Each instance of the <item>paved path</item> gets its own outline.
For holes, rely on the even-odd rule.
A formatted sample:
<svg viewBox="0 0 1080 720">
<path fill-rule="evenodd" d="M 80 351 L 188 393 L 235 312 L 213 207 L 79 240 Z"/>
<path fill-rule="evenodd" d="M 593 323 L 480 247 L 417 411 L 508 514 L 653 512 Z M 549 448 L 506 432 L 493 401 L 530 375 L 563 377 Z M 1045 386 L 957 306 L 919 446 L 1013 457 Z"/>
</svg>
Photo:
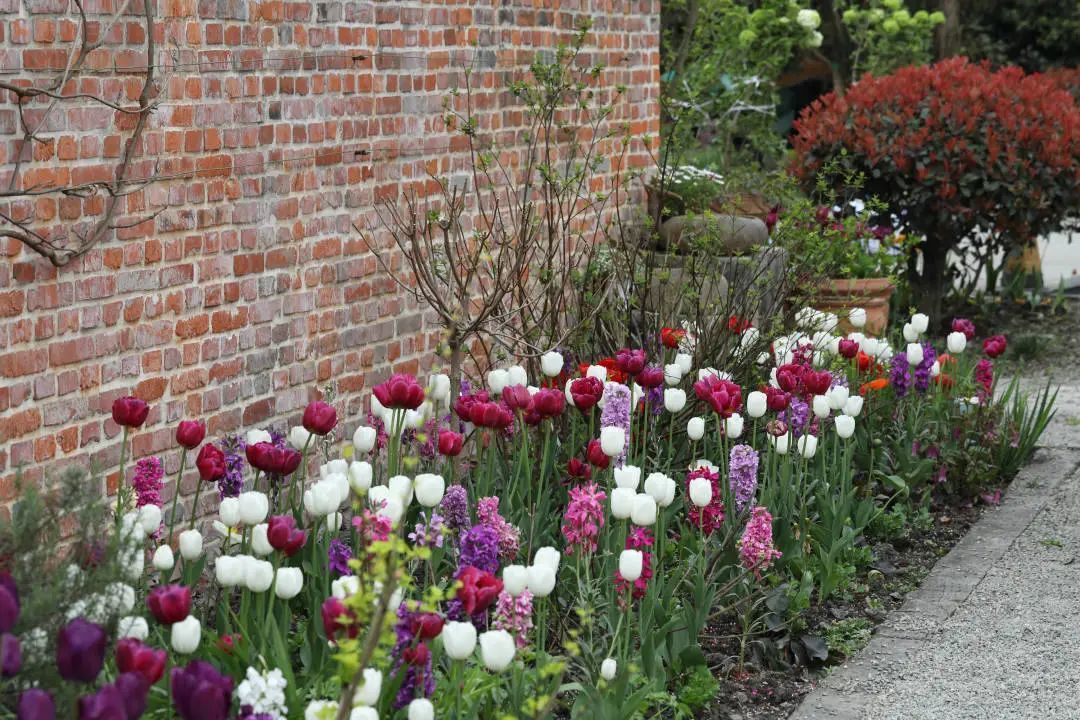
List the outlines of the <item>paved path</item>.
<svg viewBox="0 0 1080 720">
<path fill-rule="evenodd" d="M 796 710 L 791 720 L 1075 720 L 1080 718 L 1080 386 L 1066 386 L 1058 396 L 1058 415 L 1042 439 L 1045 446 L 1013 482 L 1001 506 L 987 511 L 968 535 L 934 567 L 922 586 L 880 626 L 868 647 L 834 672 Z"/>
</svg>

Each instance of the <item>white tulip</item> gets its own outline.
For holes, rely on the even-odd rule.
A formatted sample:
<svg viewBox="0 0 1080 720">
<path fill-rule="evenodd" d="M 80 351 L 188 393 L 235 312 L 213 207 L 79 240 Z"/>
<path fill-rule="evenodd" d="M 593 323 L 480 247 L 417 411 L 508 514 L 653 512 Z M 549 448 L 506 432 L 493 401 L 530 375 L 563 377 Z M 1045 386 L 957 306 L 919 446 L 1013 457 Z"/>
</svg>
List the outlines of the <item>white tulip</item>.
<svg viewBox="0 0 1080 720">
<path fill-rule="evenodd" d="M 708 506 L 712 500 L 713 492 L 712 484 L 710 480 L 702 477 L 691 479 L 689 486 L 689 496 L 693 504 L 697 507 L 702 508 Z"/>
<path fill-rule="evenodd" d="M 693 359 L 691 354 L 687 353 L 677 353 L 675 357 L 674 361 L 680 368 L 683 378 L 691 372 L 693 365 Z"/>
<path fill-rule="evenodd" d="M 804 459 L 812 459 L 816 453 L 818 443 L 818 439 L 815 435 L 805 434 L 800 436 L 797 443 L 797 448 Z"/>
<path fill-rule="evenodd" d="M 473 654 L 477 643 L 477 632 L 475 626 L 470 622 L 460 622 L 452 621 L 446 623 L 440 636 L 446 653 L 452 660 L 464 660 Z"/>
<path fill-rule="evenodd" d="M 268 443 L 272 443 L 272 437 L 268 431 L 255 429 L 247 431 L 245 438 L 245 444 L 249 446 L 263 442 Z"/>
<path fill-rule="evenodd" d="M 560 552 L 553 547 L 549 546 L 545 546 L 538 549 L 535 554 L 533 562 L 537 565 L 542 565 L 551 568 L 553 572 L 559 569 L 561 558 Z"/>
<path fill-rule="evenodd" d="M 540 360 L 542 373 L 547 377 L 552 378 L 558 376 L 562 371 L 565 362 L 563 357 L 558 351 L 549 351 L 541 356 Z"/>
<path fill-rule="evenodd" d="M 649 494 L 660 507 L 666 507 L 665 501 L 667 497 L 669 482 L 674 483 L 669 477 L 662 473 L 654 472 L 648 475 L 645 480 L 644 487 L 645 492 Z"/>
<path fill-rule="evenodd" d="M 917 343 L 908 343 L 906 350 L 906 354 L 909 365 L 914 366 L 919 365 L 924 360 L 923 348 L 921 344 Z"/>
<path fill-rule="evenodd" d="M 366 461 L 354 461 L 350 463 L 348 471 L 348 481 L 351 488 L 356 494 L 361 495 L 365 493 L 371 488 L 373 476 L 373 470 L 371 464 Z"/>
<path fill-rule="evenodd" d="M 345 575 L 331 582 L 331 595 L 338 599 L 343 600 L 347 597 L 356 593 L 359 589 L 359 579 L 354 575 Z"/>
<path fill-rule="evenodd" d="M 767 397 L 765 393 L 758 391 L 753 391 L 748 394 L 746 402 L 746 410 L 748 416 L 755 419 L 764 416 L 767 411 Z"/>
<path fill-rule="evenodd" d="M 620 553 L 618 564 L 619 572 L 623 579 L 631 583 L 637 580 L 641 575 L 643 567 L 643 555 L 640 550 L 626 549 Z"/>
<path fill-rule="evenodd" d="M 282 567 L 277 569 L 274 585 L 274 592 L 277 597 L 281 599 L 287 600 L 291 599 L 299 594 L 303 586 L 303 575 L 300 568 L 292 567 Z"/>
<path fill-rule="evenodd" d="M 657 517 L 657 504 L 653 497 L 646 493 L 638 493 L 633 501 L 633 507 L 631 515 L 631 521 L 636 525 L 642 527 L 650 526 L 655 524 Z"/>
<path fill-rule="evenodd" d="M 841 410 L 847 402 L 850 393 L 848 388 L 844 386 L 837 386 L 828 390 L 826 394 L 831 410 Z"/>
<path fill-rule="evenodd" d="M 234 497 L 228 497 L 221 500 L 219 508 L 219 516 L 223 524 L 230 528 L 240 524 L 240 504 L 238 498 Z"/>
<path fill-rule="evenodd" d="M 930 373 L 931 377 L 939 377 L 941 368 L 939 361 L 935 360 L 930 369 Z"/>
<path fill-rule="evenodd" d="M 405 509 L 404 505 L 397 496 L 391 495 L 386 500 L 381 508 L 377 512 L 378 515 L 386 517 L 390 520 L 392 524 L 397 525 L 404 513 Z"/>
<path fill-rule="evenodd" d="M 365 668 L 363 672 L 363 683 L 358 687 L 354 696 L 354 705 L 369 706 L 373 706 L 377 704 L 381 693 L 383 677 L 380 670 L 372 668 Z"/>
<path fill-rule="evenodd" d="M 635 382 L 633 382 L 631 390 L 631 413 L 636 412 L 640 401 L 644 398 L 645 392 L 643 388 Z"/>
<path fill-rule="evenodd" d="M 203 541 L 202 534 L 197 530 L 192 529 L 184 531 L 179 534 L 179 550 L 182 557 L 186 560 L 193 560 L 197 559 L 202 555 L 203 549 Z"/>
<path fill-rule="evenodd" d="M 863 408 L 864 398 L 859 395 L 852 395 L 854 396 L 849 396 L 842 409 L 843 414 L 853 417 L 858 417 Z"/>
<path fill-rule="evenodd" d="M 371 413 L 374 417 L 379 419 L 389 426 L 392 425 L 393 413 L 382 405 L 376 396 L 373 395 L 370 397 Z"/>
<path fill-rule="evenodd" d="M 343 474 L 347 473 L 348 465 L 347 461 L 343 459 L 335 459 L 319 465 L 319 475 L 321 479 L 325 479 L 334 474 Z"/>
<path fill-rule="evenodd" d="M 377 440 L 377 431 L 371 427 L 360 425 L 355 429 L 352 439 L 352 443 L 355 451 L 362 454 L 366 454 L 371 452 L 375 445 Z"/>
<path fill-rule="evenodd" d="M 626 442 L 626 434 L 624 429 L 620 427 L 606 427 L 601 429 L 600 434 L 600 440 L 602 452 L 610 458 L 620 455 L 624 450 Z"/>
<path fill-rule="evenodd" d="M 669 386 L 674 386 L 680 383 L 684 374 L 680 365 L 676 364 L 668 364 L 664 366 L 664 374 L 665 384 Z"/>
<path fill-rule="evenodd" d="M 586 375 L 588 377 L 594 377 L 603 382 L 607 382 L 607 368 L 600 365 L 592 365 L 587 368 Z"/>
<path fill-rule="evenodd" d="M 738 439 L 742 435 L 744 428 L 744 418 L 738 413 L 733 413 L 730 417 L 725 419 L 725 435 L 730 439 Z"/>
<path fill-rule="evenodd" d="M 390 497 L 390 488 L 384 485 L 377 485 L 371 487 L 368 493 L 368 499 L 369 503 L 373 509 L 377 509 L 382 504 Z"/>
<path fill-rule="evenodd" d="M 602 661 L 600 671 L 600 675 L 604 680 L 611 681 L 616 677 L 617 671 L 617 661 L 613 658 L 609 657 Z"/>
<path fill-rule="evenodd" d="M 621 487 L 617 487 L 612 490 L 610 497 L 611 512 L 614 518 L 622 520 L 630 517 L 633 511 L 633 506 L 636 493 L 635 489 Z"/>
<path fill-rule="evenodd" d="M 288 433 L 288 444 L 297 450 L 302 451 L 306 448 L 312 434 L 302 426 L 293 426 Z"/>
<path fill-rule="evenodd" d="M 790 438 L 790 434 L 786 433 L 778 437 L 769 434 L 768 437 L 775 451 L 780 455 L 785 455 L 789 452 Z"/>
<path fill-rule="evenodd" d="M 815 395 L 812 402 L 813 412 L 816 417 L 821 418 L 827 418 L 831 413 L 831 405 L 828 398 L 823 395 Z"/>
<path fill-rule="evenodd" d="M 514 637 L 506 630 L 491 630 L 480 634 L 478 639 L 481 651 L 481 659 L 487 669 L 493 672 L 503 672 L 513 661 L 516 649 Z"/>
<path fill-rule="evenodd" d="M 433 401 L 448 405 L 450 399 L 451 383 L 449 376 L 443 373 L 437 373 L 431 375 L 429 379 L 429 385 L 430 391 L 429 396 Z"/>
<path fill-rule="evenodd" d="M 501 395 L 502 391 L 509 383 L 509 379 L 507 371 L 503 369 L 496 369 L 490 371 L 487 376 L 487 384 L 489 391 L 495 395 Z"/>
<path fill-rule="evenodd" d="M 136 616 L 126 616 L 119 619 L 117 627 L 117 639 L 132 638 L 142 641 L 148 637 L 148 623 L 144 618 Z"/>
<path fill-rule="evenodd" d="M 408 708 L 407 720 L 434 720 L 434 707 L 431 701 L 425 698 L 416 698 L 409 703 Z"/>
<path fill-rule="evenodd" d="M 854 308 L 849 311 L 848 320 L 851 325 L 856 328 L 861 328 L 865 326 L 867 319 L 867 314 L 864 308 Z"/>
<path fill-rule="evenodd" d="M 929 322 L 929 318 L 926 314 L 920 313 L 916 313 L 911 318 L 911 325 L 920 335 L 928 331 Z"/>
<path fill-rule="evenodd" d="M 174 651 L 180 654 L 192 654 L 198 649 L 201 639 L 201 623 L 193 614 L 171 626 L 171 645 Z"/>
<path fill-rule="evenodd" d="M 155 551 L 152 559 L 152 563 L 155 568 L 160 571 L 169 571 L 174 567 L 175 561 L 173 551 L 169 545 L 161 545 Z"/>
<path fill-rule="evenodd" d="M 949 353 L 956 354 L 960 354 L 966 349 L 967 339 L 963 332 L 950 332 L 946 339 L 947 348 Z"/>
<path fill-rule="evenodd" d="M 740 348 L 745 349 L 750 347 L 757 343 L 760 338 L 760 331 L 756 328 L 751 326 L 744 330 L 739 339 L 740 341 Z"/>
<path fill-rule="evenodd" d="M 706 468 L 713 472 L 719 472 L 719 467 L 707 459 L 700 458 L 691 463 L 689 469 L 692 471 L 701 468 Z"/>
<path fill-rule="evenodd" d="M 502 576 L 504 587 L 507 593 L 514 597 L 520 596 L 527 587 L 528 579 L 528 569 L 523 565 L 509 565 L 503 568 Z"/>
<path fill-rule="evenodd" d="M 445 490 L 445 479 L 440 475 L 429 473 L 423 473 L 416 476 L 414 486 L 415 496 L 420 505 L 429 508 L 437 506 L 442 500 Z"/>
<path fill-rule="evenodd" d="M 274 569 L 272 564 L 268 561 L 249 558 L 245 564 L 244 583 L 247 589 L 256 593 L 261 593 L 267 591 L 273 585 L 274 579 Z"/>
<path fill-rule="evenodd" d="M 528 590 L 536 597 L 542 598 L 550 595 L 554 588 L 556 580 L 556 569 L 548 565 L 537 564 L 528 567 Z"/>
<path fill-rule="evenodd" d="M 835 426 L 838 437 L 842 439 L 848 439 L 854 434 L 855 428 L 855 419 L 847 415 L 840 415 L 835 418 Z"/>
<path fill-rule="evenodd" d="M 692 417 L 687 424 L 687 434 L 690 440 L 695 441 L 701 440 L 704 435 L 705 429 L 705 420 L 701 417 Z"/>
<path fill-rule="evenodd" d="M 918 340 L 919 334 L 918 332 L 911 323 L 906 323 L 903 327 L 902 334 L 906 342 L 912 343 Z"/>
<path fill-rule="evenodd" d="M 152 504 L 147 504 L 138 508 L 138 520 L 145 534 L 148 535 L 155 533 L 161 525 L 162 517 L 162 512 L 159 506 Z"/>
<path fill-rule="evenodd" d="M 238 557 L 226 555 L 221 555 L 214 561 L 215 573 L 215 578 L 219 585 L 225 588 L 236 586 L 243 582 L 245 569 L 244 562 Z"/>
<path fill-rule="evenodd" d="M 322 480 L 313 484 L 309 489 L 304 492 L 303 499 L 304 506 L 308 513 L 314 517 L 322 517 L 335 511 L 340 503 L 340 495 L 338 487 L 334 484 Z"/>
<path fill-rule="evenodd" d="M 413 483 L 411 479 L 403 475 L 397 475 L 389 478 L 388 485 L 391 495 L 396 496 L 401 502 L 403 506 L 408 506 L 411 502 L 413 498 Z"/>
<path fill-rule="evenodd" d="M 256 491 L 242 492 L 238 497 L 239 505 L 239 513 L 241 523 L 249 527 L 262 522 L 266 519 L 269 511 L 269 502 L 268 498 L 264 493 Z"/>
<path fill-rule="evenodd" d="M 251 547 L 254 554 L 261 557 L 267 556 L 273 553 L 274 549 L 270 544 L 268 538 L 268 523 L 261 523 L 252 527 L 251 543 Z"/>
<path fill-rule="evenodd" d="M 685 391 L 679 388 L 666 388 L 664 391 L 664 406 L 667 411 L 673 413 L 679 412 L 685 407 L 687 399 Z"/>
<path fill-rule="evenodd" d="M 525 368 L 519 365 L 513 365 L 507 369 L 508 386 L 515 386 L 517 385 L 528 386 L 528 377 Z"/>
<path fill-rule="evenodd" d="M 624 465 L 623 468 L 614 468 L 614 478 L 615 482 L 618 487 L 630 488 L 636 491 L 640 481 L 641 472 L 641 468 L 631 465 Z"/>
<path fill-rule="evenodd" d="M 366 706 L 356 706 L 350 711 L 349 720 L 379 720 L 378 712 L 375 708 Z"/>
<path fill-rule="evenodd" d="M 329 533 L 333 534 L 338 532 L 341 528 L 343 524 L 343 514 L 340 512 L 333 512 L 325 516 L 325 525 Z"/>
</svg>

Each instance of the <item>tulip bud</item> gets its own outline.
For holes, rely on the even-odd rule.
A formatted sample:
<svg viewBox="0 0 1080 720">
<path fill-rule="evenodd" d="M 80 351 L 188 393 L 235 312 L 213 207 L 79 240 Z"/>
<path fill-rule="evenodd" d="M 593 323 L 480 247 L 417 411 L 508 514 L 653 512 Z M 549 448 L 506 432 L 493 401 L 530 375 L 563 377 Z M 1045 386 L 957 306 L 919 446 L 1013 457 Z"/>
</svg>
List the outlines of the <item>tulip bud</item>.
<svg viewBox="0 0 1080 720">
<path fill-rule="evenodd" d="M 664 406 L 667 411 L 673 413 L 679 412 L 686 406 L 686 392 L 679 388 L 668 388 L 664 390 Z"/>
<path fill-rule="evenodd" d="M 554 547 L 549 546 L 545 546 L 537 549 L 533 561 L 535 565 L 542 565 L 551 568 L 553 572 L 557 571 L 560 565 L 561 555 Z"/>
<path fill-rule="evenodd" d="M 359 589 L 359 579 L 353 575 L 347 575 L 334 580 L 331 584 L 331 595 L 335 598 L 343 600 L 347 597 L 356 593 Z"/>
<path fill-rule="evenodd" d="M 635 581 L 641 576 L 643 565 L 643 555 L 640 550 L 626 549 L 620 553 L 618 564 L 619 572 L 622 578 L 631 583 Z"/>
<path fill-rule="evenodd" d="M 840 415 L 835 418 L 835 426 L 838 437 L 842 439 L 848 439 L 854 434 L 855 428 L 855 421 L 853 417 L 846 415 Z"/>
<path fill-rule="evenodd" d="M 408 711 L 407 720 L 434 720 L 434 707 L 431 701 L 425 698 L 416 698 L 411 701 L 408 706 Z"/>
<path fill-rule="evenodd" d="M 470 622 L 448 622 L 444 626 L 441 636 L 445 652 L 453 660 L 464 660 L 473 654 L 477 643 L 477 632 L 475 626 Z"/>
<path fill-rule="evenodd" d="M 242 492 L 238 497 L 240 522 L 247 526 L 253 526 L 264 521 L 268 515 L 269 507 L 269 502 L 267 497 L 264 493 L 256 491 Z"/>
<path fill-rule="evenodd" d="M 277 597 L 281 599 L 287 600 L 291 599 L 299 594 L 303 586 L 303 575 L 300 568 L 292 567 L 282 567 L 277 569 L 274 585 L 274 592 Z"/>
<path fill-rule="evenodd" d="M 949 353 L 956 354 L 960 354 L 966 349 L 967 339 L 963 332 L 950 332 L 946 339 L 947 348 Z"/>
<path fill-rule="evenodd" d="M 920 313 L 916 313 L 911 318 L 911 324 L 914 330 L 920 335 L 927 332 L 929 324 L 929 318 L 926 314 Z"/>
<path fill-rule="evenodd" d="M 675 364 L 679 366 L 682 376 L 686 376 L 691 372 L 693 360 L 692 355 L 685 353 L 677 353 L 675 357 Z"/>
<path fill-rule="evenodd" d="M 621 468 L 614 468 L 614 479 L 617 486 L 620 487 L 630 488 L 636 492 L 640 480 L 641 470 L 638 466 L 626 465 Z"/>
<path fill-rule="evenodd" d="M 479 639 L 482 660 L 487 669 L 493 672 L 501 672 L 509 666 L 514 658 L 516 648 L 513 636 L 505 630 L 491 630 L 480 634 Z"/>
<path fill-rule="evenodd" d="M 683 374 L 681 366 L 675 363 L 664 365 L 664 376 L 665 384 L 672 386 L 678 385 L 682 381 Z"/>
<path fill-rule="evenodd" d="M 698 477 L 691 480 L 689 484 L 689 496 L 692 503 L 697 507 L 702 508 L 708 506 L 712 500 L 713 492 L 712 484 L 710 480 L 702 477 Z"/>
<path fill-rule="evenodd" d="M 363 454 L 370 453 L 376 444 L 377 438 L 377 433 L 375 429 L 371 427 L 361 425 L 357 427 L 353 434 L 352 441 L 353 446 L 356 452 Z"/>
<path fill-rule="evenodd" d="M 174 651 L 180 654 L 192 654 L 198 649 L 201 639 L 201 623 L 194 615 L 189 615 L 186 619 L 171 625 L 171 645 Z"/>
<path fill-rule="evenodd" d="M 800 436 L 797 442 L 797 448 L 804 459 L 812 459 L 816 453 L 818 443 L 818 439 L 815 435 L 805 434 Z"/>
<path fill-rule="evenodd" d="M 613 658 L 609 657 L 602 661 L 600 671 L 600 675 L 604 680 L 609 681 L 613 680 L 616 676 L 617 672 L 617 661 Z"/>
<path fill-rule="evenodd" d="M 549 596 L 554 588 L 556 580 L 556 569 L 548 565 L 534 564 L 528 568 L 528 579 L 527 583 L 529 591 L 536 597 L 540 598 Z"/>
<path fill-rule="evenodd" d="M 424 507 L 431 508 L 436 506 L 441 502 L 445 492 L 445 479 L 440 475 L 428 473 L 423 473 L 416 476 L 414 487 L 415 496 L 420 505 Z"/>
<path fill-rule="evenodd" d="M 831 413 L 831 408 L 830 403 L 827 397 L 823 395 L 815 395 L 812 402 L 813 414 L 819 418 L 827 418 Z"/>
<path fill-rule="evenodd" d="M 688 421 L 687 428 L 687 434 L 690 440 L 695 441 L 701 440 L 704 435 L 705 429 L 705 420 L 701 417 L 693 417 Z"/>
<path fill-rule="evenodd" d="M 197 559 L 202 555 L 203 549 L 203 539 L 201 533 L 197 530 L 192 529 L 184 531 L 179 534 L 179 547 L 180 555 L 186 560 L 193 560 Z"/>
<path fill-rule="evenodd" d="M 849 396 L 842 409 L 843 414 L 853 417 L 858 417 L 863 408 L 864 398 L 860 395 L 852 395 L 854 396 Z"/>
<path fill-rule="evenodd" d="M 148 623 L 144 618 L 136 616 L 127 616 L 119 619 L 117 627 L 117 639 L 132 638 L 142 641 L 148 637 Z"/>
<path fill-rule="evenodd" d="M 288 444 L 299 451 L 303 451 L 307 446 L 312 434 L 302 426 L 293 426 L 288 433 Z"/>
<path fill-rule="evenodd" d="M 528 578 L 528 569 L 522 565 L 509 565 L 503 568 L 502 575 L 504 590 L 513 597 L 519 596 L 527 588 Z"/>
<path fill-rule="evenodd" d="M 366 461 L 354 461 L 350 463 L 348 471 L 348 481 L 350 486 L 355 493 L 359 495 L 367 493 L 371 487 L 373 475 L 373 470 L 371 464 Z"/>
<path fill-rule="evenodd" d="M 923 349 L 921 344 L 915 342 L 907 344 L 906 353 L 909 365 L 914 366 L 921 364 L 924 358 Z"/>
<path fill-rule="evenodd" d="M 558 376 L 562 371 L 564 364 L 564 358 L 558 351 L 549 351 L 540 357 L 542 371 L 545 376 L 551 378 Z"/>
<path fill-rule="evenodd" d="M 528 384 L 528 379 L 526 370 L 521 365 L 515 365 L 507 368 L 507 385 L 512 386 L 518 385 L 527 386 Z"/>
<path fill-rule="evenodd" d="M 602 452 L 608 457 L 612 458 L 621 454 L 624 450 L 626 442 L 626 434 L 624 429 L 620 427 L 603 427 L 600 432 L 600 439 Z"/>
<path fill-rule="evenodd" d="M 930 369 L 930 373 L 931 377 L 939 377 L 941 369 L 939 361 L 935 360 Z"/>
<path fill-rule="evenodd" d="M 725 419 L 725 434 L 730 439 L 738 439 L 742 435 L 744 428 L 744 418 L 738 413 L 733 413 L 731 416 Z"/>
<path fill-rule="evenodd" d="M 302 426 L 312 434 L 322 436 L 328 435 L 336 427 L 338 419 L 336 409 L 330 404 L 317 400 L 309 403 L 306 407 L 302 416 Z"/>
<path fill-rule="evenodd" d="M 259 560 L 250 557 L 245 563 L 244 574 L 244 584 L 246 588 L 252 592 L 259 593 L 265 592 L 272 586 L 274 579 L 274 570 L 273 566 L 269 561 Z"/>
<path fill-rule="evenodd" d="M 238 498 L 234 497 L 228 497 L 221 500 L 219 511 L 219 515 L 222 523 L 228 527 L 233 527 L 240 524 L 240 504 Z"/>
<path fill-rule="evenodd" d="M 657 504 L 653 497 L 646 493 L 640 493 L 634 498 L 631 516 L 631 520 L 635 525 L 643 527 L 654 525 L 657 517 Z"/>
<path fill-rule="evenodd" d="M 157 570 L 162 571 L 168 571 L 172 569 L 175 563 L 173 551 L 169 545 L 161 545 L 155 551 L 152 559 L 152 563 Z"/>
<path fill-rule="evenodd" d="M 867 314 L 864 308 L 854 308 L 849 311 L 848 320 L 851 325 L 856 328 L 861 328 L 865 326 L 867 319 Z"/>
<path fill-rule="evenodd" d="M 635 489 L 617 487 L 612 490 L 610 498 L 611 510 L 613 517 L 617 519 L 626 519 L 631 516 L 633 509 L 633 505 L 636 494 Z"/>
<path fill-rule="evenodd" d="M 767 412 L 767 397 L 765 393 L 758 391 L 752 391 L 747 395 L 746 404 L 746 410 L 748 415 L 752 418 L 760 418 Z"/>
</svg>

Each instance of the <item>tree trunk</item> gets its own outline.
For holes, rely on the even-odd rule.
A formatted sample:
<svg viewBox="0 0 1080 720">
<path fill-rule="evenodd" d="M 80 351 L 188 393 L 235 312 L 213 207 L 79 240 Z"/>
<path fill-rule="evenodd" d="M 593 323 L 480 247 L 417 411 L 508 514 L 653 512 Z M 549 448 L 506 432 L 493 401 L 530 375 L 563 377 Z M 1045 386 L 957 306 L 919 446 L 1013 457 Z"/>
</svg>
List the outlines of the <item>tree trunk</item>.
<svg viewBox="0 0 1080 720">
<path fill-rule="evenodd" d="M 449 347 L 451 351 L 450 360 L 450 380 L 451 384 L 450 397 L 450 405 L 452 409 L 455 406 L 460 394 L 462 367 L 462 358 L 463 354 L 461 344 L 461 339 L 456 331 L 452 331 L 447 341 Z"/>
<path fill-rule="evenodd" d="M 939 6 L 945 17 L 945 23 L 936 28 L 935 37 L 935 53 L 938 60 L 944 59 L 958 54 L 960 49 L 962 4 L 961 0 L 939 0 Z"/>
<path fill-rule="evenodd" d="M 919 247 L 923 258 L 921 273 L 909 277 L 913 289 L 917 294 L 916 302 L 920 311 L 929 315 L 932 323 L 940 323 L 942 302 L 949 289 L 947 284 L 948 270 L 947 252 L 949 245 L 940 239 L 928 236 Z M 909 274 L 914 269 L 909 264 Z"/>
</svg>

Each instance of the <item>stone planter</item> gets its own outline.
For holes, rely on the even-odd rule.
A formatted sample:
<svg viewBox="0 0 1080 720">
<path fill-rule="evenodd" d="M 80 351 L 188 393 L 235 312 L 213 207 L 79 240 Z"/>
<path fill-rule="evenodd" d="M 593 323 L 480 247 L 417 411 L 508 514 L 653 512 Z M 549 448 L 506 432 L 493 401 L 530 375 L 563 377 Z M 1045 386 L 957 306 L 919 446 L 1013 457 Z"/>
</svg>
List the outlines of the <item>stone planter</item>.
<svg viewBox="0 0 1080 720">
<path fill-rule="evenodd" d="M 820 284 L 815 304 L 819 310 L 837 314 L 841 320 L 838 331 L 846 334 L 853 329 L 847 321 L 848 310 L 860 307 L 866 310 L 867 320 L 862 332 L 873 335 L 881 335 L 886 329 L 888 321 L 891 297 L 895 287 L 889 278 L 867 278 L 865 279 L 829 279 Z"/>
</svg>

